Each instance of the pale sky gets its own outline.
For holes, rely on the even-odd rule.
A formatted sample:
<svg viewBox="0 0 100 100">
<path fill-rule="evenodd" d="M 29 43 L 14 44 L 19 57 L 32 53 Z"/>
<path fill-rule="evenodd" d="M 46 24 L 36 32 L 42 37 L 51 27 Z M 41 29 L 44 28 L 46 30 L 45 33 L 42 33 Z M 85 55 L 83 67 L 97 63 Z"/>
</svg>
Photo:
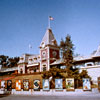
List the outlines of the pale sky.
<svg viewBox="0 0 100 100">
<path fill-rule="evenodd" d="M 70 33 L 74 46 L 75 44 L 75 48 L 74 52 L 83 55 L 90 55 L 93 51 L 97 49 L 97 48 L 100 43 L 100 0 L 0 0 L 0 55 L 4 54 L 11 57 L 20 56 L 24 53 L 29 53 L 29 44 L 33 45 L 32 46 L 31 53 L 34 54 L 39 54 L 39 46 L 45 33 L 48 26 L 48 16 L 52 16 L 54 19 L 51 23 L 52 30 L 55 37 L 59 45 L 60 43 L 61 38 L 65 38 Z"/>
</svg>

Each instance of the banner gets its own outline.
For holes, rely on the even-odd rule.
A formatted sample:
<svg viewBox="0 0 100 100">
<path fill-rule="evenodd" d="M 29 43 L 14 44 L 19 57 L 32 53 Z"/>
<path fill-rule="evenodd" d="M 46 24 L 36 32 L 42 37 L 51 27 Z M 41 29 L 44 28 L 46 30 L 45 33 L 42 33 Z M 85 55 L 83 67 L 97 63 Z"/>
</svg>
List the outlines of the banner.
<svg viewBox="0 0 100 100">
<path fill-rule="evenodd" d="M 90 79 L 88 78 L 83 78 L 83 90 L 86 91 L 90 91 L 91 90 L 91 86 Z"/>
<path fill-rule="evenodd" d="M 11 91 L 12 89 L 12 80 L 7 80 L 7 91 Z"/>
<path fill-rule="evenodd" d="M 47 90 L 48 92 L 49 88 L 49 79 L 43 79 L 43 90 Z"/>
<path fill-rule="evenodd" d="M 23 80 L 23 89 L 24 91 L 28 91 L 29 89 L 29 80 Z"/>
<path fill-rule="evenodd" d="M 58 90 L 62 90 L 63 88 L 62 79 L 55 79 L 55 89 Z"/>
<path fill-rule="evenodd" d="M 34 91 L 40 91 L 40 80 L 36 79 L 35 81 L 34 79 Z"/>
<path fill-rule="evenodd" d="M 69 91 L 74 91 L 74 78 L 66 78 L 66 90 Z"/>
<path fill-rule="evenodd" d="M 16 89 L 17 91 L 21 91 L 21 80 L 16 80 Z"/>
<path fill-rule="evenodd" d="M 4 91 L 5 89 L 5 81 L 1 81 L 1 91 Z"/>
</svg>

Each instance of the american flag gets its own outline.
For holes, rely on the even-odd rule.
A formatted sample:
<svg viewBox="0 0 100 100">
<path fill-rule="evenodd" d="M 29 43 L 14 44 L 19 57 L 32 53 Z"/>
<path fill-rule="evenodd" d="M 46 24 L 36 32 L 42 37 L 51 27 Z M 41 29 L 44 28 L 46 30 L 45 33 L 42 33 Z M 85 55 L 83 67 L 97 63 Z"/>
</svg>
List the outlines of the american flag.
<svg viewBox="0 0 100 100">
<path fill-rule="evenodd" d="M 50 16 L 49 17 L 50 20 L 54 20 L 54 18 Z"/>
</svg>

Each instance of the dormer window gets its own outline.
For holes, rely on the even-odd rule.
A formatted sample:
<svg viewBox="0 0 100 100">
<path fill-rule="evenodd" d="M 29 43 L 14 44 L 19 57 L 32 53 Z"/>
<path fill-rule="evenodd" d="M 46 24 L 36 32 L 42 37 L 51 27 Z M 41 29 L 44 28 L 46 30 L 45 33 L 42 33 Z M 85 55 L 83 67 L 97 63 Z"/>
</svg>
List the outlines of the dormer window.
<svg viewBox="0 0 100 100">
<path fill-rule="evenodd" d="M 28 59 L 31 61 L 32 61 L 32 59 Z"/>
<path fill-rule="evenodd" d="M 52 40 L 52 44 L 54 45 L 58 45 L 57 44 L 56 40 Z"/>
<path fill-rule="evenodd" d="M 40 59 L 40 56 L 38 56 L 38 59 Z"/>
<path fill-rule="evenodd" d="M 37 58 L 34 58 L 34 60 L 37 60 Z"/>
<path fill-rule="evenodd" d="M 20 60 L 24 60 L 25 59 L 21 57 Z"/>
<path fill-rule="evenodd" d="M 44 49 L 45 46 L 45 43 L 43 41 L 41 45 Z"/>
</svg>

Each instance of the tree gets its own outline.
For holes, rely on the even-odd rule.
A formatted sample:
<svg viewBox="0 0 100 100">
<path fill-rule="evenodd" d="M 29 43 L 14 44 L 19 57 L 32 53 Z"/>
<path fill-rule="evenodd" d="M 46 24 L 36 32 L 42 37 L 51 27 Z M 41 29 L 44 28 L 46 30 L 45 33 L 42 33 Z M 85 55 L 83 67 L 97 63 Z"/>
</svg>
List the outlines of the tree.
<svg viewBox="0 0 100 100">
<path fill-rule="evenodd" d="M 80 72 L 80 76 L 81 80 L 83 78 L 90 78 L 90 76 L 88 74 L 87 70 L 82 70 L 81 74 Z"/>
<path fill-rule="evenodd" d="M 87 71 L 85 70 L 81 70 L 83 71 L 75 76 L 77 77 L 73 79 L 75 79 L 75 87 L 78 87 L 76 88 L 81 87 L 82 87 L 83 82 L 82 79 L 85 78 L 90 78 L 91 80 L 91 77 L 89 76 Z"/>
<path fill-rule="evenodd" d="M 0 55 L 0 65 L 2 65 L 2 67 L 6 67 L 8 63 L 8 59 L 9 57 L 4 55 Z"/>
<path fill-rule="evenodd" d="M 62 58 L 65 60 L 67 70 L 68 69 L 72 69 L 73 63 L 73 50 L 74 50 L 73 46 L 74 46 L 71 40 L 71 36 L 69 35 L 67 35 L 64 42 L 63 38 L 62 40 L 61 38 L 60 46 Z"/>
<path fill-rule="evenodd" d="M 48 71 L 44 71 L 43 74 L 43 78 L 47 78 L 47 79 L 51 77 L 52 75 L 53 79 L 58 78 L 62 78 L 63 77 L 61 73 L 62 73 L 62 70 L 58 68 L 53 67 Z"/>
<path fill-rule="evenodd" d="M 19 60 L 19 57 L 15 57 L 13 58 L 8 58 L 8 63 L 9 61 L 8 66 L 9 67 L 16 67 Z"/>
<path fill-rule="evenodd" d="M 19 62 L 19 57 L 10 58 L 9 56 L 1 55 L 0 56 L 0 65 L 2 65 L 2 67 L 8 68 L 9 67 L 13 67 L 17 66 L 18 60 Z"/>
</svg>

